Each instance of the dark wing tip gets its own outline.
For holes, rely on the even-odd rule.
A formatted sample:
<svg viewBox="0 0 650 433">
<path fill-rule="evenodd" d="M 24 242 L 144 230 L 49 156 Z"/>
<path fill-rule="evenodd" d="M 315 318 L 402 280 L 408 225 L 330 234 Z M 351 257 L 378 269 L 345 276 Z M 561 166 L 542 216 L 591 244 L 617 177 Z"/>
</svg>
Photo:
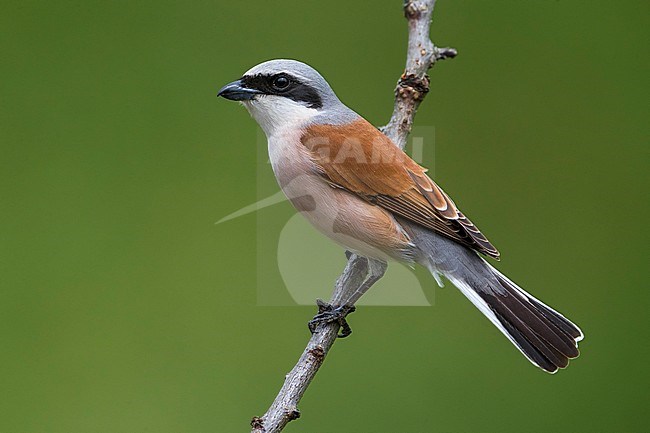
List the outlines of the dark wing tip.
<svg viewBox="0 0 650 433">
<path fill-rule="evenodd" d="M 447 233 L 441 232 L 441 234 L 445 235 L 472 248 L 481 253 L 496 259 L 500 260 L 500 254 L 498 251 L 481 232 L 458 208 L 448 195 L 432 180 L 423 171 L 420 175 L 408 169 L 406 170 L 413 181 L 419 192 L 425 198 L 435 211 L 437 215 L 460 230 L 456 230 L 451 226 L 452 230 L 456 232 L 462 232 L 460 237 L 451 236 Z"/>
<path fill-rule="evenodd" d="M 476 245 L 476 250 L 481 253 L 491 257 L 497 260 L 500 260 L 500 253 L 471 221 L 458 209 L 458 221 L 463 227 L 469 236 Z"/>
</svg>

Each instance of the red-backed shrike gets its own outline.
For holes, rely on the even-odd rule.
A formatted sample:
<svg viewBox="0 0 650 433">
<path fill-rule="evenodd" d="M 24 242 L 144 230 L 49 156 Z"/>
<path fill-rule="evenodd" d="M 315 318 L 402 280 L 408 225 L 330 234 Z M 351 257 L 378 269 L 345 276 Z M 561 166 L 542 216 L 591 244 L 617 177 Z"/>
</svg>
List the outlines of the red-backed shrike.
<svg viewBox="0 0 650 433">
<path fill-rule="evenodd" d="M 272 60 L 253 67 L 238 80 L 223 87 L 218 96 L 237 101 L 241 101 L 266 134 L 271 165 L 280 186 L 294 206 L 320 231 L 347 249 L 360 255 L 385 261 L 391 259 L 426 266 L 440 284 L 440 273 L 446 277 L 534 364 L 552 374 L 579 355 L 577 344 L 584 336 L 579 328 L 559 313 L 527 293 L 483 259 L 480 254 L 499 259 L 499 252 L 441 189 L 427 176 L 426 171 L 367 121 L 341 102 L 323 77 L 308 65 L 292 60 Z"/>
</svg>

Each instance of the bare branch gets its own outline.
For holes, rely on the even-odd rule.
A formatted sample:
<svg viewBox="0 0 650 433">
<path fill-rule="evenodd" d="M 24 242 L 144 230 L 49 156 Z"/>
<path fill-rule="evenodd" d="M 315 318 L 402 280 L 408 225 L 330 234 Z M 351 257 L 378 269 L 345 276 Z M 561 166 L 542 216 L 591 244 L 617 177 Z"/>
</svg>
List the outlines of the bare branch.
<svg viewBox="0 0 650 433">
<path fill-rule="evenodd" d="M 297 408 L 299 402 L 337 337 L 340 325 L 336 322 L 325 324 L 319 324 L 294 368 L 286 375 L 284 383 L 275 400 L 264 416 L 260 417 L 254 417 L 251 422 L 252 433 L 272 433 L 279 432 L 285 427 L 287 423 L 299 417 L 300 413 Z M 337 280 L 333 296 L 330 303 L 334 305 L 341 305 L 343 297 L 348 297 L 350 292 L 354 293 L 356 288 L 363 287 L 373 273 L 369 267 L 370 263 L 368 259 L 352 255 L 343 273 Z"/>
<path fill-rule="evenodd" d="M 436 61 L 454 57 L 458 54 L 454 48 L 437 48 L 430 39 L 430 27 L 435 1 L 407 1 L 404 5 L 404 13 L 408 21 L 409 31 L 406 66 L 404 72 L 398 82 L 395 92 L 395 103 L 393 113 L 389 122 L 381 131 L 395 142 L 400 148 L 404 148 L 418 107 L 429 91 L 430 82 L 427 73 Z"/>
<path fill-rule="evenodd" d="M 395 102 L 392 117 L 381 131 L 395 142 L 400 148 L 404 148 L 418 107 L 429 91 L 429 78 L 426 72 L 439 60 L 456 57 L 457 53 L 453 48 L 437 48 L 430 40 L 430 26 L 435 0 L 408 1 L 404 1 L 404 14 L 408 21 L 409 33 L 406 67 L 398 82 L 395 92 Z M 337 337 L 341 324 L 336 322 L 318 324 L 299 360 L 292 370 L 286 376 L 285 381 L 274 402 L 262 417 L 254 417 L 251 422 L 252 433 L 278 433 L 291 421 L 301 417 L 297 406 Z M 350 312 L 358 299 L 377 281 L 383 276 L 387 266 L 384 262 L 347 253 L 348 262 L 342 274 L 338 279 L 330 303 L 334 307 L 340 306 L 349 307 Z"/>
</svg>

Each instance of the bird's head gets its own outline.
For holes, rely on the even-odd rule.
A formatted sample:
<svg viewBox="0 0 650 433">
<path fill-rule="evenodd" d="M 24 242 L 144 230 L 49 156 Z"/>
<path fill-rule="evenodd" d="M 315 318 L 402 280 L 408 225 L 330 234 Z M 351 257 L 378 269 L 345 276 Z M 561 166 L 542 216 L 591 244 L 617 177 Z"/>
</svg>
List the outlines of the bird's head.
<svg viewBox="0 0 650 433">
<path fill-rule="evenodd" d="M 337 119 L 349 118 L 351 111 L 341 103 L 327 82 L 315 69 L 299 61 L 281 59 L 264 62 L 250 69 L 240 79 L 226 85 L 217 94 L 227 99 L 241 101 L 268 136 L 287 127 L 297 127 L 318 116 L 325 119 L 331 118 L 335 124 Z"/>
</svg>

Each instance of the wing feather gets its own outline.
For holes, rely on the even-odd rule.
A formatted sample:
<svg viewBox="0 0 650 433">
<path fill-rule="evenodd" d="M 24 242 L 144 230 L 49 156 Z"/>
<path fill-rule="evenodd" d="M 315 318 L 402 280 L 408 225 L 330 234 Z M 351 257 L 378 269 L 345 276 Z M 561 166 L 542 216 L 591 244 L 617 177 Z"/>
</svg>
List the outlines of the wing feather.
<svg viewBox="0 0 650 433">
<path fill-rule="evenodd" d="M 361 117 L 360 119 L 347 125 L 312 125 L 306 128 L 301 140 L 317 167 L 317 172 L 324 176 L 331 185 L 345 189 L 376 205 L 380 206 L 397 215 L 428 228 L 484 254 L 498 259 L 500 254 L 480 231 L 457 207 L 448 195 L 426 174 L 426 170 L 410 158 L 389 139 Z"/>
</svg>

